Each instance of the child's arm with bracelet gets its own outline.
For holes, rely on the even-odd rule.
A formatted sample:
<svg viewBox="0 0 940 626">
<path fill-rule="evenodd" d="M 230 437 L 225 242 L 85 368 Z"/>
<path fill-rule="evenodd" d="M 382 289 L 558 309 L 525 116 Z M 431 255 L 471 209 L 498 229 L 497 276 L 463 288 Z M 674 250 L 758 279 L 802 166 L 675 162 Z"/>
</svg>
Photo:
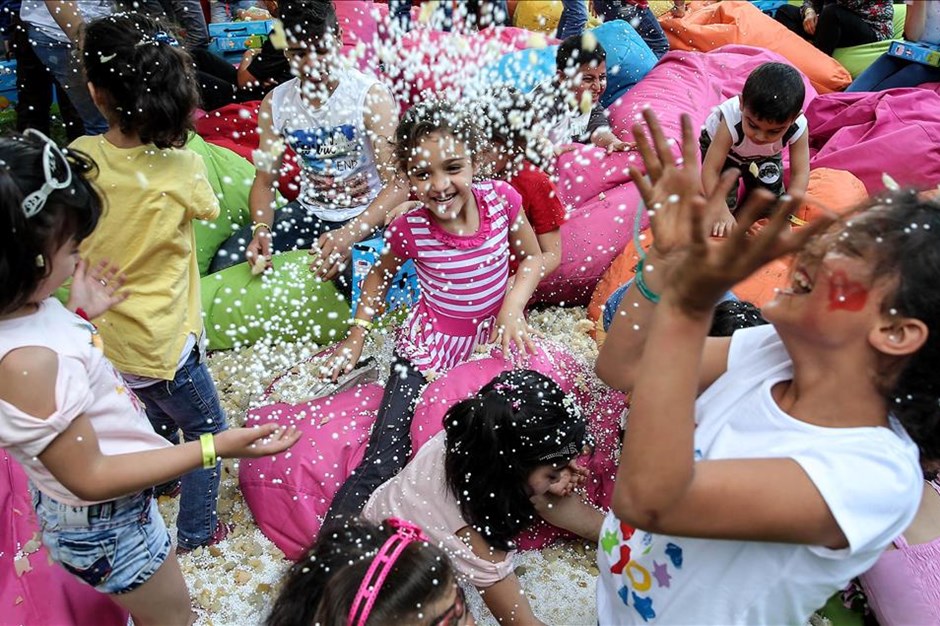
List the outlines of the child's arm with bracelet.
<svg viewBox="0 0 940 626">
<path fill-rule="evenodd" d="M 654 143 L 651 147 L 639 123 L 633 130 L 638 149 L 643 158 L 649 180 L 636 168 L 631 168 L 630 175 L 637 185 L 647 209 L 652 210 L 651 221 L 655 238 L 648 255 L 637 272 L 637 279 L 626 293 L 612 323 L 596 362 L 596 371 L 601 380 L 616 389 L 629 392 L 633 387 L 649 329 L 649 323 L 678 256 L 691 239 L 689 224 L 673 225 L 674 213 L 659 210 L 668 203 L 688 203 L 701 196 L 701 176 L 697 168 L 698 156 L 690 119 L 684 115 L 682 122 L 684 167 L 678 167 L 655 116 L 648 110 L 643 113 Z M 700 373 L 699 390 L 706 387 L 725 371 L 730 342 L 729 338 L 710 338 L 706 344 Z M 736 183 L 737 177 L 728 173 L 717 193 L 725 193 L 732 182 Z"/>
<path fill-rule="evenodd" d="M 284 429 L 270 423 L 257 428 L 237 428 L 206 437 L 204 441 L 193 441 L 168 448 L 114 455 L 105 455 L 101 453 L 96 433 L 88 417 L 81 413 L 38 455 L 39 460 L 61 484 L 83 500 L 100 501 L 115 499 L 170 480 L 197 468 L 215 466 L 217 457 L 258 457 L 280 452 L 292 446 L 301 436 L 294 427 Z M 44 347 L 28 347 L 11 351 L 0 363 L 0 398 L 36 419 L 49 419 L 61 408 L 56 406 L 56 382 L 60 365 L 58 354 Z M 29 373 L 30 386 L 14 385 L 11 381 L 23 378 L 23 372 Z"/>
<path fill-rule="evenodd" d="M 790 178 L 787 191 L 790 195 L 803 197 L 808 187 L 810 169 L 809 162 L 810 158 L 808 142 L 809 138 L 808 129 L 802 136 L 789 147 L 790 161 Z"/>
<path fill-rule="evenodd" d="M 509 233 L 510 247 L 514 255 L 521 260 L 518 266 L 512 286 L 506 296 L 498 314 L 489 341 L 494 341 L 499 338 L 505 357 L 509 357 L 510 345 L 515 344 L 521 357 L 525 352 L 534 353 L 535 349 L 530 338 L 530 329 L 524 315 L 524 309 L 539 283 L 543 274 L 541 253 L 537 238 L 523 211 L 520 209 Z"/>
<path fill-rule="evenodd" d="M 259 148 L 252 153 L 256 170 L 249 196 L 249 205 L 253 224 L 252 237 L 246 249 L 246 259 L 251 263 L 255 263 L 258 258 L 264 258 L 270 267 L 272 229 L 274 218 L 275 188 L 283 158 L 284 144 L 273 127 L 270 92 L 261 103 L 258 116 Z"/>
<path fill-rule="evenodd" d="M 341 375 L 350 371 L 357 365 L 363 349 L 365 339 L 372 326 L 373 319 L 384 305 L 385 297 L 396 274 L 405 261 L 394 252 L 390 246 L 386 246 L 378 260 L 372 267 L 364 280 L 361 288 L 355 317 L 351 320 L 347 337 L 334 348 L 325 367 L 324 376 L 336 381 Z"/>
</svg>

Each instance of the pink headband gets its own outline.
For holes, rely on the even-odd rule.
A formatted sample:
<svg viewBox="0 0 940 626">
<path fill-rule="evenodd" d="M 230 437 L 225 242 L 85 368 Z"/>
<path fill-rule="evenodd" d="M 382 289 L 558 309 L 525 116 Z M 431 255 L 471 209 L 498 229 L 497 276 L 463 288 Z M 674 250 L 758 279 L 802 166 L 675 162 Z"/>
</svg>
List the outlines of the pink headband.
<svg viewBox="0 0 940 626">
<path fill-rule="evenodd" d="M 414 541 L 428 541 L 420 527 L 409 522 L 396 518 L 388 518 L 385 523 L 395 529 L 395 533 L 385 541 L 373 560 L 358 590 L 348 616 L 347 626 L 364 626 L 372 609 L 379 591 L 397 559 L 407 546 Z"/>
</svg>

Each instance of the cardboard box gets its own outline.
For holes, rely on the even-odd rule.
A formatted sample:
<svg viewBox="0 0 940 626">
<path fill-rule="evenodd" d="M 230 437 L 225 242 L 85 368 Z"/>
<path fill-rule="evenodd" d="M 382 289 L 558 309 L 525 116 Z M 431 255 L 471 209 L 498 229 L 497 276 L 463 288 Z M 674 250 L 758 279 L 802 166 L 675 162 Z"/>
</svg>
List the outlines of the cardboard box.
<svg viewBox="0 0 940 626">
<path fill-rule="evenodd" d="M 262 35 L 267 37 L 273 27 L 273 20 L 258 20 L 254 21 L 222 22 L 208 24 L 208 30 L 209 36 L 213 38 L 246 37 L 253 35 Z"/>
<path fill-rule="evenodd" d="M 897 41 L 893 41 L 888 51 L 888 55 L 921 64 L 936 67 L 940 67 L 940 47 L 922 42 Z"/>
<path fill-rule="evenodd" d="M 362 284 L 365 278 L 378 258 L 384 245 L 384 241 L 380 236 L 354 244 L 352 253 L 353 277 L 351 316 L 355 316 Z M 386 296 L 387 310 L 391 311 L 403 306 L 413 306 L 417 301 L 419 290 L 418 281 L 413 261 L 409 260 L 399 270 L 394 278 Z"/>
</svg>

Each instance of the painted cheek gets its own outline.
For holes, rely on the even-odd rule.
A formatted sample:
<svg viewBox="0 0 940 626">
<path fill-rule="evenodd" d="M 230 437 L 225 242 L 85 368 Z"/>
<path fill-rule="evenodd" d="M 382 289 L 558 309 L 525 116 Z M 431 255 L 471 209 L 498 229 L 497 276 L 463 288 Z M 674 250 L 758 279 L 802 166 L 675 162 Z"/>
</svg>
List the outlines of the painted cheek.
<svg viewBox="0 0 940 626">
<path fill-rule="evenodd" d="M 868 289 L 860 283 L 850 280 L 844 270 L 837 270 L 831 275 L 829 289 L 829 310 L 844 310 L 852 312 L 860 311 L 865 306 L 868 296 Z"/>
</svg>

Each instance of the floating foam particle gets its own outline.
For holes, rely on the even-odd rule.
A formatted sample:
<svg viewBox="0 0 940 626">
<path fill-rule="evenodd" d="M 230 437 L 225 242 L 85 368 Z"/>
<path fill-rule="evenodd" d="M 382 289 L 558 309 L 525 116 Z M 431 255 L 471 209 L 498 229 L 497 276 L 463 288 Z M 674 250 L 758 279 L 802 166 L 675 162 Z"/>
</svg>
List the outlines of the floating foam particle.
<svg viewBox="0 0 940 626">
<path fill-rule="evenodd" d="M 149 180 L 143 172 L 137 170 L 136 177 L 138 184 L 141 189 L 147 189 L 149 186 Z"/>
<path fill-rule="evenodd" d="M 596 36 L 590 31 L 585 31 L 582 36 L 582 48 L 589 52 L 593 51 L 597 48 L 598 42 Z"/>
<path fill-rule="evenodd" d="M 287 48 L 287 40 L 284 28 L 282 22 L 278 19 L 273 20 L 273 27 L 269 39 L 272 46 L 278 50 L 283 50 Z"/>
<path fill-rule="evenodd" d="M 756 163 L 752 162 L 750 165 L 748 170 L 751 175 L 756 178 L 759 174 L 759 169 Z"/>
<path fill-rule="evenodd" d="M 882 173 L 882 182 L 884 186 L 888 189 L 892 191 L 899 191 L 901 187 L 896 180 L 887 173 Z"/>
<path fill-rule="evenodd" d="M 581 96 L 579 106 L 580 110 L 582 114 L 586 114 L 590 112 L 593 106 L 593 101 L 592 94 L 588 91 L 584 91 Z"/>
</svg>

